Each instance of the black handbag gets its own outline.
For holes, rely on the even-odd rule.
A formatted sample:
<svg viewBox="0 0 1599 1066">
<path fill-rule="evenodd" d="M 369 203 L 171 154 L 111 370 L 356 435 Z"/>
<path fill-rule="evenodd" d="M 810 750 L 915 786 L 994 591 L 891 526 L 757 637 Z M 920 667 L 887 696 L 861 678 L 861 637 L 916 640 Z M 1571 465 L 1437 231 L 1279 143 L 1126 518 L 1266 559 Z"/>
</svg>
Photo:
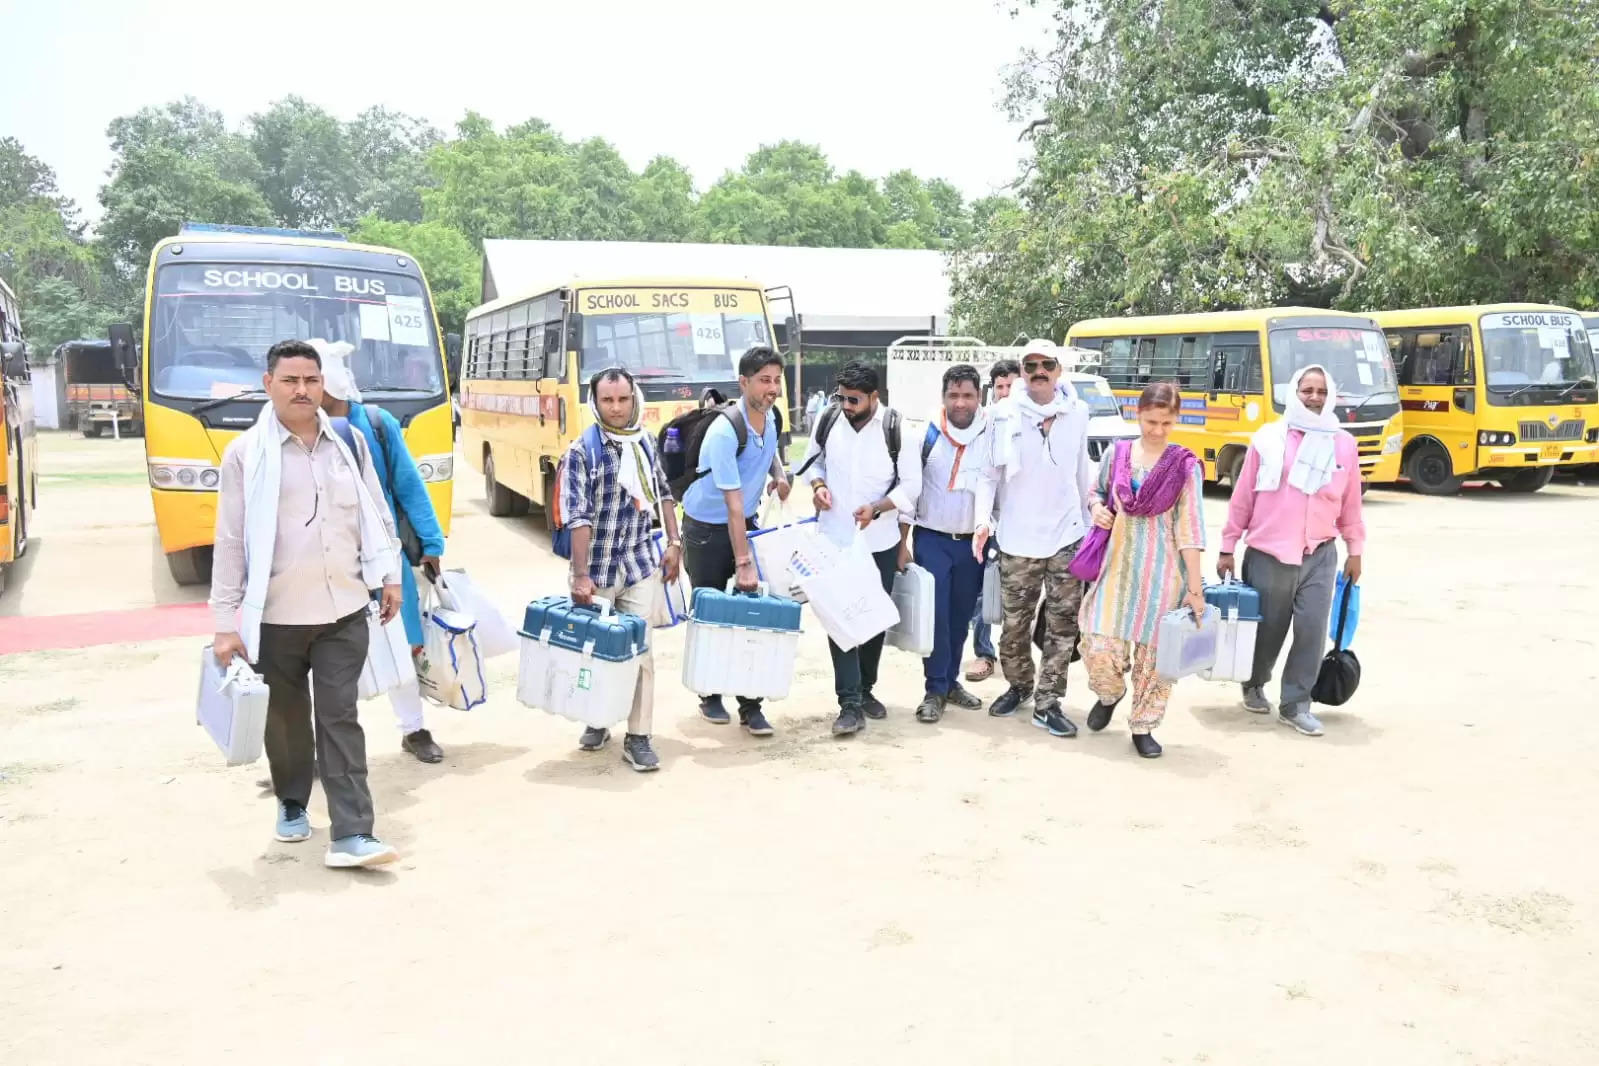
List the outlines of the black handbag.
<svg viewBox="0 0 1599 1066">
<path fill-rule="evenodd" d="M 1361 663 L 1353 651 L 1343 647 L 1343 636 L 1351 592 L 1355 586 L 1351 581 L 1345 584 L 1339 603 L 1337 626 L 1334 638 L 1334 649 L 1328 652 L 1322 661 L 1311 695 L 1314 702 L 1327 706 L 1342 706 L 1355 694 L 1361 680 Z"/>
</svg>

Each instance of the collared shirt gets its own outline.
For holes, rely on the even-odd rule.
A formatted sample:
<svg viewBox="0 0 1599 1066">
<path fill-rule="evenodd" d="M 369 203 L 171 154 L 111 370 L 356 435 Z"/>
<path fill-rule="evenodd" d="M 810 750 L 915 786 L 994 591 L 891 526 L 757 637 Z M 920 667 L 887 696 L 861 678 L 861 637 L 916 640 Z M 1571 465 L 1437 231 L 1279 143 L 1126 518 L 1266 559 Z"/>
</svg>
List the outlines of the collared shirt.
<svg viewBox="0 0 1599 1066">
<path fill-rule="evenodd" d="M 1340 430 L 1335 439 L 1335 473 L 1329 484 L 1310 496 L 1289 484 L 1287 478 L 1304 436 L 1302 431 L 1289 429 L 1284 452 L 1284 473 L 1278 489 L 1261 493 L 1254 489 L 1261 456 L 1252 445 L 1249 449 L 1232 493 L 1221 541 L 1221 552 L 1233 554 L 1240 539 L 1287 565 L 1296 566 L 1321 545 L 1342 534 L 1349 555 L 1362 556 L 1366 534 L 1363 519 L 1357 441 L 1348 433 Z"/>
<path fill-rule="evenodd" d="M 1015 470 L 995 467 L 1000 513 L 997 528 L 992 514 L 979 515 L 979 525 L 994 529 L 1001 552 L 1029 558 L 1049 558 L 1082 538 L 1089 528 L 1088 503 L 1095 473 L 1087 449 L 1089 409 L 1081 400 L 1073 400 L 1066 411 L 1054 418 L 1046 435 L 1041 427 L 1023 426 L 1016 442 Z M 996 436 L 1008 431 L 1002 418 L 992 431 Z"/>
<path fill-rule="evenodd" d="M 989 425 L 961 453 L 960 474 L 970 470 L 977 479 L 972 489 L 952 488 L 951 483 L 955 476 L 954 465 L 957 447 L 948 437 L 939 432 L 922 470 L 922 479 L 914 517 L 916 526 L 954 535 L 966 535 L 975 532 L 978 514 L 992 513 L 997 484 L 992 462 L 992 429 Z M 923 439 L 919 438 L 916 443 L 918 459 L 921 454 Z M 910 524 L 910 518 L 902 513 L 901 524 Z M 932 424 L 936 432 L 937 421 Z"/>
<path fill-rule="evenodd" d="M 709 524 L 726 524 L 729 519 L 724 491 L 742 490 L 745 518 L 753 516 L 760 506 L 767 477 L 772 473 L 777 459 L 779 443 L 774 410 L 767 411 L 764 432 L 758 434 L 750 423 L 746 401 L 740 399 L 731 413 L 744 420 L 748 441 L 742 454 L 737 453 L 737 437 L 732 421 L 720 416 L 704 433 L 699 457 L 700 469 L 710 471 L 694 482 L 684 494 L 684 508 L 689 517 Z"/>
<path fill-rule="evenodd" d="M 853 514 L 856 509 L 887 497 L 899 514 L 913 514 L 921 486 L 920 439 L 903 438 L 898 457 L 898 483 L 890 493 L 896 467 L 890 458 L 885 431 L 885 416 L 888 408 L 880 403 L 874 415 L 858 432 L 842 412 L 830 429 L 825 450 L 805 474 L 807 481 L 824 480 L 832 498 L 832 507 L 818 515 L 818 525 L 826 536 L 837 545 L 848 546 L 858 533 Z M 860 535 L 867 549 L 877 553 L 897 544 L 899 537 L 895 509 L 878 516 Z M 807 449 L 806 461 L 819 450 L 814 435 Z"/>
<path fill-rule="evenodd" d="M 356 485 L 333 440 L 324 429 L 309 450 L 298 436 L 274 418 L 282 452 L 275 541 L 262 623 L 277 625 L 313 625 L 330 623 L 365 608 L 371 598 L 361 570 L 360 499 Z M 210 606 L 215 632 L 232 632 L 238 629 L 237 612 L 243 600 L 246 580 L 244 455 L 247 438 L 241 436 L 226 448 L 220 473 Z M 394 537 L 394 523 L 363 435 L 356 434 L 357 457 L 365 487 L 380 510 L 390 537 Z M 397 572 L 383 577 L 384 584 L 399 584 Z"/>
<path fill-rule="evenodd" d="M 568 449 L 560 488 L 563 517 L 568 528 L 592 527 L 589 575 L 599 588 L 634 585 L 655 573 L 660 564 L 652 534 L 654 510 L 641 508 L 619 479 L 623 443 L 605 437 L 597 467 L 591 467 L 585 442 L 586 430 Z M 671 492 L 657 458 L 652 467 L 657 491 L 664 506 L 672 500 Z"/>
</svg>

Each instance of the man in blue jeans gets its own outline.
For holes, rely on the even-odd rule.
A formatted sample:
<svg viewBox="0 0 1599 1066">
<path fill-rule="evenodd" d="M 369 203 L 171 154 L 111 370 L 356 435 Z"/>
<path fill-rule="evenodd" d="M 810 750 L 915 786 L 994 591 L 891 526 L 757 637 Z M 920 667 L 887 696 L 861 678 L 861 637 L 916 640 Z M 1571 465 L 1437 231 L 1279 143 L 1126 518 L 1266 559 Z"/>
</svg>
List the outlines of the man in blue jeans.
<svg viewBox="0 0 1599 1066">
<path fill-rule="evenodd" d="M 980 610 L 975 617 L 973 632 L 973 648 L 976 658 L 967 666 L 965 677 L 968 681 L 979 682 L 991 679 L 996 669 L 997 653 L 993 643 L 990 624 L 983 621 Z M 989 371 L 990 391 L 988 402 L 990 407 L 1009 396 L 1013 384 L 1021 372 L 1020 364 L 1015 360 L 1001 360 L 993 365 Z"/>
<path fill-rule="evenodd" d="M 739 360 L 740 399 L 704 433 L 699 452 L 699 477 L 684 494 L 684 564 L 693 586 L 724 590 L 731 579 L 744 591 L 757 588 L 757 572 L 748 538 L 768 480 L 781 499 L 786 499 L 790 490 L 781 458 L 778 417 L 773 408 L 780 398 L 783 379 L 783 359 L 770 347 L 753 347 Z M 763 713 L 761 700 L 737 696 L 741 726 L 753 736 L 770 736 L 774 732 Z M 723 725 L 732 721 L 720 694 L 702 696 L 699 713 L 709 723 Z M 745 443 L 740 452 L 735 419 L 743 423 Z"/>
<path fill-rule="evenodd" d="M 934 577 L 934 646 L 924 661 L 925 696 L 916 713 L 919 722 L 937 723 L 948 705 L 970 710 L 981 709 L 982 701 L 959 685 L 957 678 L 968 629 L 982 593 L 983 566 L 972 550 L 977 515 L 990 513 L 996 486 L 988 419 L 981 409 L 981 379 L 975 367 L 961 363 L 947 369 L 942 380 L 943 409 L 934 415 L 920 447 L 923 460 L 921 487 L 914 515 L 901 514 L 900 569 L 909 565 L 914 550 L 914 561 Z"/>
</svg>

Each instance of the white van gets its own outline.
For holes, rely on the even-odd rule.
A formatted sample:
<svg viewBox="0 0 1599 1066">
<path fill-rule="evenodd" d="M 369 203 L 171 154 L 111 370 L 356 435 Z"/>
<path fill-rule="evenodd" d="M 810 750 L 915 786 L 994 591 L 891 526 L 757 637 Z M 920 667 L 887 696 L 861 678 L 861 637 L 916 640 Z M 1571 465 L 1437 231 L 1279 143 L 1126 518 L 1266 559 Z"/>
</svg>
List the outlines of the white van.
<svg viewBox="0 0 1599 1066">
<path fill-rule="evenodd" d="M 929 416 L 942 407 L 942 376 L 950 366 L 965 363 L 977 369 L 983 381 L 984 404 L 992 402 L 987 382 L 990 368 L 1002 359 L 1020 361 L 1024 347 L 990 346 L 973 337 L 916 336 L 900 338 L 887 350 L 886 401 L 900 413 L 906 424 L 904 440 L 921 440 Z M 1099 363 L 1100 353 L 1085 349 L 1061 346 L 1056 349 L 1065 369 L 1058 386 L 1059 390 L 1090 405 L 1089 448 L 1091 458 L 1097 461 L 1111 441 L 1139 436 L 1136 424 L 1125 419 L 1106 380 L 1088 371 Z"/>
</svg>

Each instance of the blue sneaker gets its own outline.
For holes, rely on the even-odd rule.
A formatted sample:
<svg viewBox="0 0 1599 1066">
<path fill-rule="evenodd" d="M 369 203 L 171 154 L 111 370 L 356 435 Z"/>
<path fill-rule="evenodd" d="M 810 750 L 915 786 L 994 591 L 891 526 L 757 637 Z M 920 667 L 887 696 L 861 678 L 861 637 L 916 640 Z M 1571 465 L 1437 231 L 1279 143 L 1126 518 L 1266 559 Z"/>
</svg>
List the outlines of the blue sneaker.
<svg viewBox="0 0 1599 1066">
<path fill-rule="evenodd" d="M 396 861 L 399 855 L 392 846 L 386 845 L 370 834 L 356 834 L 332 840 L 325 855 L 325 866 L 336 868 L 371 867 Z"/>
<path fill-rule="evenodd" d="M 295 801 L 283 800 L 279 802 L 279 813 L 275 833 L 275 839 L 280 842 L 301 842 L 310 838 L 312 831 L 305 808 Z"/>
</svg>

